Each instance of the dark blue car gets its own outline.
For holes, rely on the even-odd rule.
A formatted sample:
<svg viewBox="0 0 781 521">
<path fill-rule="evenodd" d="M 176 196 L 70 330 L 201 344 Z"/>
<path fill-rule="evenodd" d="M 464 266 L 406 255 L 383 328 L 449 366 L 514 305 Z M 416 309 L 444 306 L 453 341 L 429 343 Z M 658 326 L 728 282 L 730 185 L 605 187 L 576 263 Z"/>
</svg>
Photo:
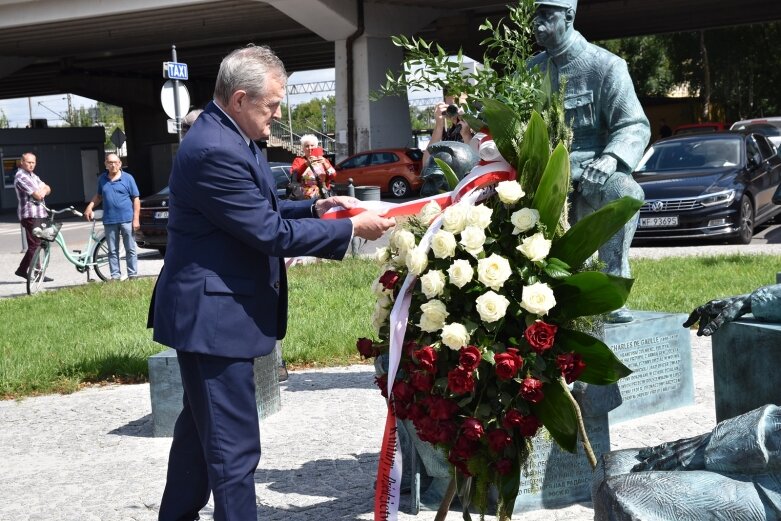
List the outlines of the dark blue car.
<svg viewBox="0 0 781 521">
<path fill-rule="evenodd" d="M 781 180 L 781 159 L 765 136 L 748 132 L 719 132 L 719 133 L 674 137 L 655 142 L 647 151 L 633 175 L 645 192 L 645 202 L 640 211 L 640 217 L 635 240 L 657 240 L 707 238 L 722 239 L 744 244 L 751 242 L 756 226 L 771 219 L 781 212 L 781 206 L 774 204 L 772 198 Z"/>
</svg>

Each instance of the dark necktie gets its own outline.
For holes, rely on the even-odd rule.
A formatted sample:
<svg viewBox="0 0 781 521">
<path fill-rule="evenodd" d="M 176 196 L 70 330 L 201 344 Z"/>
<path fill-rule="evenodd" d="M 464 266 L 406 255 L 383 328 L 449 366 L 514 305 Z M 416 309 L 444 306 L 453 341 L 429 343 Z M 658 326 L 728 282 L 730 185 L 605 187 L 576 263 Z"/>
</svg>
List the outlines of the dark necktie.
<svg viewBox="0 0 781 521">
<path fill-rule="evenodd" d="M 257 164 L 259 165 L 259 158 L 256 145 L 253 141 L 249 141 L 249 146 L 255 158 Z"/>
</svg>

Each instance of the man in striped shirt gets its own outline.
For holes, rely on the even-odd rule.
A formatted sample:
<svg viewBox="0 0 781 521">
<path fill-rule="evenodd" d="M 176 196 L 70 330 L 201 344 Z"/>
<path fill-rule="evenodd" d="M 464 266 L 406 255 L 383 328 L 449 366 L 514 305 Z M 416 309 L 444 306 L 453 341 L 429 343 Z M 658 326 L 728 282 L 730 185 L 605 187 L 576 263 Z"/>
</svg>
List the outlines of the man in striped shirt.
<svg viewBox="0 0 781 521">
<path fill-rule="evenodd" d="M 17 213 L 22 226 L 25 230 L 27 243 L 27 250 L 15 274 L 20 277 L 27 279 L 29 266 L 35 251 L 40 244 L 41 240 L 33 235 L 33 228 L 43 219 L 47 217 L 46 209 L 34 203 L 42 200 L 51 193 L 51 188 L 46 184 L 33 172 L 36 165 L 36 157 L 32 152 L 27 152 L 22 155 L 20 166 L 15 175 L 15 188 L 18 201 L 18 209 Z"/>
</svg>

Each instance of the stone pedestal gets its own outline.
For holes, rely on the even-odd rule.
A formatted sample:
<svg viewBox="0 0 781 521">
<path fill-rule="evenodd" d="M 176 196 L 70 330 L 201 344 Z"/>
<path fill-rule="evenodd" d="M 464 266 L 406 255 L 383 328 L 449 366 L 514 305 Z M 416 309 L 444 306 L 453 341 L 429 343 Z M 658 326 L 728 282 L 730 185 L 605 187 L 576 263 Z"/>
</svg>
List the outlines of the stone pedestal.
<svg viewBox="0 0 781 521">
<path fill-rule="evenodd" d="M 691 345 L 689 331 L 681 326 L 687 317 L 683 314 L 637 311 L 632 310 L 636 320 L 627 324 L 605 324 L 605 342 L 622 362 L 635 372 L 617 383 L 623 403 L 609 413 L 610 424 L 693 404 L 694 396 L 691 356 Z"/>
<path fill-rule="evenodd" d="M 153 423 L 153 436 L 158 437 L 165 437 L 172 436 L 175 422 L 182 409 L 182 385 L 176 352 L 173 348 L 149 357 L 148 362 Z M 254 366 L 257 405 L 259 417 L 264 418 L 273 414 L 281 409 L 281 401 L 278 377 L 278 368 L 281 363 L 280 342 L 277 346 L 269 355 L 255 359 Z"/>
<path fill-rule="evenodd" d="M 724 325 L 712 335 L 712 342 L 715 406 L 717 422 L 745 413 L 766 404 L 781 404 L 781 376 L 778 369 L 781 365 L 781 324 L 775 324 L 758 321 L 749 314 L 738 320 Z"/>
</svg>

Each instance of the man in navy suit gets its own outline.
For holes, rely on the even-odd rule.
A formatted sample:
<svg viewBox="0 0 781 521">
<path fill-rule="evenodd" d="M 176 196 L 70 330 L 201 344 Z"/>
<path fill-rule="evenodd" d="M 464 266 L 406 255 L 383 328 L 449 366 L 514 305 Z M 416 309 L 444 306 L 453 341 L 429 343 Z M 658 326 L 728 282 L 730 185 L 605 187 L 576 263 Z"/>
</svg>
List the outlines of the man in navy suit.
<svg viewBox="0 0 781 521">
<path fill-rule="evenodd" d="M 153 298 L 154 340 L 176 349 L 184 388 L 184 408 L 176 422 L 169 460 L 167 481 L 159 512 L 160 521 L 194 520 L 213 492 L 215 520 L 257 521 L 254 475 L 261 454 L 253 372 L 253 358 L 268 354 L 285 334 L 287 315 L 287 286 L 283 257 L 306 256 L 342 259 L 353 236 L 375 241 L 395 222 L 367 211 L 349 219 L 319 220 L 321 214 L 336 205 L 352 207 L 357 200 L 344 197 L 313 201 L 278 201 L 273 176 L 265 159 L 259 155 L 253 141 L 269 137 L 271 120 L 281 118 L 280 104 L 285 97 L 286 72 L 282 63 L 268 47 L 249 46 L 230 53 L 220 64 L 213 100 L 195 122 L 180 146 L 171 173 L 167 255 Z"/>
</svg>

